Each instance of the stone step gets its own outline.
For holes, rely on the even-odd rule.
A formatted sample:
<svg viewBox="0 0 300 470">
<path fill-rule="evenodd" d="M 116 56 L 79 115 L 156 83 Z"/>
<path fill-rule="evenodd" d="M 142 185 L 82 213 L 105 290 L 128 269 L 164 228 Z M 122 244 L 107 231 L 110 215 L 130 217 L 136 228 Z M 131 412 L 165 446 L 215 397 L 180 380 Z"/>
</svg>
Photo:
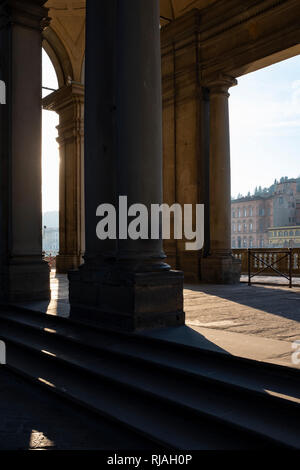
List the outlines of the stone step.
<svg viewBox="0 0 300 470">
<path fill-rule="evenodd" d="M 77 403 L 100 415 L 116 421 L 147 438 L 161 447 L 175 449 L 190 450 L 247 449 L 259 449 L 271 447 L 270 443 L 265 440 L 246 432 L 232 428 L 221 421 L 217 423 L 206 416 L 196 416 L 180 407 L 176 409 L 169 403 L 148 394 L 144 394 L 137 390 L 124 385 L 120 383 L 116 384 L 110 380 L 98 380 L 90 374 L 69 365 L 51 355 L 42 352 L 38 353 L 32 349 L 8 340 L 7 345 L 7 360 L 9 368 L 36 383 L 43 386 L 67 399 Z"/>
<path fill-rule="evenodd" d="M 99 381 L 110 381 L 117 386 L 121 385 L 145 395 L 164 401 L 177 407 L 185 408 L 187 412 L 201 416 L 206 416 L 210 419 L 218 420 L 235 427 L 270 438 L 279 443 L 298 447 L 299 419 L 300 409 L 297 402 L 298 397 L 290 397 L 287 401 L 283 393 L 275 398 L 268 394 L 265 390 L 253 391 L 223 382 L 214 377 L 205 377 L 194 374 L 187 375 L 174 368 L 170 369 L 146 362 L 143 366 L 135 360 L 128 361 L 128 357 L 111 355 L 109 351 L 102 351 L 75 347 L 74 343 L 66 341 L 63 337 L 52 333 L 41 333 L 38 328 L 29 327 L 27 323 L 22 322 L 18 325 L 16 320 L 1 319 L 1 334 L 7 340 L 20 347 L 24 347 L 38 354 L 52 357 L 68 366 L 79 368 L 79 374 L 89 374 Z M 232 361 L 232 371 L 236 361 Z M 283 429 L 282 422 L 286 423 Z M 139 368 L 138 374 L 135 372 Z"/>
<path fill-rule="evenodd" d="M 125 335 L 109 331 L 100 330 L 49 315 L 19 311 L 0 311 L 0 318 L 4 319 L 11 323 L 57 337 L 93 352 L 97 351 L 102 354 L 106 353 L 112 356 L 138 362 L 144 364 L 151 364 L 184 376 L 191 376 L 229 385 L 256 393 L 285 399 L 300 404 L 300 381 L 299 372 L 295 369 L 234 357 L 228 354 L 223 354 L 192 347 L 186 347 L 181 344 L 168 341 L 159 341 L 151 337 L 146 337 L 135 335 Z M 231 366 L 234 358 L 234 367 Z"/>
</svg>

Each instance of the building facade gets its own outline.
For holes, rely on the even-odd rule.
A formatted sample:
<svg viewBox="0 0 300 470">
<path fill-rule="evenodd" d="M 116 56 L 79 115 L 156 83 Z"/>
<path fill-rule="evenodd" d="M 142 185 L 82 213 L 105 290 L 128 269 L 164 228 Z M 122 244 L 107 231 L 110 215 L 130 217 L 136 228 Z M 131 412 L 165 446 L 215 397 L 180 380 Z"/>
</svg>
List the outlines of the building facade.
<svg viewBox="0 0 300 470">
<path fill-rule="evenodd" d="M 59 230 L 58 228 L 44 227 L 43 230 L 43 250 L 46 256 L 57 256 L 59 252 Z"/>
<path fill-rule="evenodd" d="M 290 244 L 289 231 L 291 231 L 293 226 L 300 226 L 300 195 L 297 190 L 297 179 L 291 179 L 283 178 L 280 182 L 275 184 L 272 188 L 255 196 L 243 197 L 232 201 L 231 207 L 232 209 L 232 248 L 269 248 L 267 247 L 280 248 Z M 296 235 L 291 236 L 292 244 L 296 243 Z M 281 237 L 277 234 L 282 232 Z M 277 229 L 276 234 L 273 229 Z"/>
<path fill-rule="evenodd" d="M 300 248 L 300 225 L 296 226 L 276 227 L 271 227 L 268 231 L 268 238 L 269 248 Z"/>
</svg>

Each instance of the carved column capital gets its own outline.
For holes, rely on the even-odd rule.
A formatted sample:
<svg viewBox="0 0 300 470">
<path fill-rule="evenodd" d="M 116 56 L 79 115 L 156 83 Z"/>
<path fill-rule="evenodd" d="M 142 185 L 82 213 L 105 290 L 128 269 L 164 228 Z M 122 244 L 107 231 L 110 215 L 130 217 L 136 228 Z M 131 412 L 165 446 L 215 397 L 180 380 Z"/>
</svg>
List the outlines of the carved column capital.
<svg viewBox="0 0 300 470">
<path fill-rule="evenodd" d="M 54 111 L 58 113 L 63 109 L 71 105 L 76 104 L 84 104 L 84 85 L 77 83 L 72 83 L 69 85 L 63 86 L 56 91 L 43 98 L 43 109 Z"/>
<path fill-rule="evenodd" d="M 33 29 L 39 30 L 41 31 L 50 24 L 50 19 L 48 15 L 49 8 L 43 7 L 47 0 L 0 0 L 0 29 L 8 25 L 17 24 Z"/>
<path fill-rule="evenodd" d="M 230 88 L 237 85 L 238 81 L 233 77 L 228 75 L 223 74 L 219 74 L 219 75 L 208 83 L 207 86 L 210 90 L 211 97 L 213 95 L 224 95 L 228 97 L 229 97 L 229 93 L 228 92 L 229 88 Z"/>
<path fill-rule="evenodd" d="M 59 135 L 57 140 L 60 145 L 63 145 L 71 142 L 78 137 L 83 138 L 84 134 L 84 117 L 83 113 L 84 97 L 84 86 L 73 82 L 72 84 L 62 87 L 56 91 L 47 96 L 43 100 L 43 108 L 47 110 L 54 111 L 59 115 L 59 126 L 57 127 Z"/>
</svg>

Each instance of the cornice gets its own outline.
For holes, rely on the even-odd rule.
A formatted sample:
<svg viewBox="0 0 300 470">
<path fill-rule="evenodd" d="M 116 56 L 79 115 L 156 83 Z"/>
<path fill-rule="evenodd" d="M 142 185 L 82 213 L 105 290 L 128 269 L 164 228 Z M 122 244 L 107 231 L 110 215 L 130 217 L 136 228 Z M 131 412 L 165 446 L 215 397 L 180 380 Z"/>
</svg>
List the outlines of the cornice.
<svg viewBox="0 0 300 470">
<path fill-rule="evenodd" d="M 84 85 L 79 84 L 75 83 L 71 83 L 73 84 L 62 87 L 56 91 L 47 96 L 42 100 L 43 108 L 44 109 L 58 112 L 70 105 L 83 104 L 84 102 Z"/>
<path fill-rule="evenodd" d="M 41 31 L 50 24 L 50 19 L 48 15 L 49 8 L 44 7 L 45 1 L 43 0 L 0 0 L 0 29 L 11 24 L 16 24 L 24 26 L 31 29 L 35 29 Z"/>
<path fill-rule="evenodd" d="M 188 69 L 189 60 L 187 53 L 197 64 L 201 82 L 211 81 L 221 72 L 234 76 L 239 76 L 246 72 L 250 66 L 269 56 L 279 53 L 285 49 L 295 48 L 295 45 L 300 43 L 300 29 L 298 19 L 300 15 L 300 0 L 246 0 L 242 2 L 238 0 L 219 0 L 211 7 L 201 10 L 194 9 L 162 28 L 161 32 L 162 54 L 163 61 L 173 56 L 176 63 L 175 73 L 176 77 Z M 168 74 L 164 74 L 164 80 L 168 80 Z M 185 54 L 186 59 L 182 60 L 183 54 Z M 265 28 L 268 23 L 271 27 Z"/>
</svg>

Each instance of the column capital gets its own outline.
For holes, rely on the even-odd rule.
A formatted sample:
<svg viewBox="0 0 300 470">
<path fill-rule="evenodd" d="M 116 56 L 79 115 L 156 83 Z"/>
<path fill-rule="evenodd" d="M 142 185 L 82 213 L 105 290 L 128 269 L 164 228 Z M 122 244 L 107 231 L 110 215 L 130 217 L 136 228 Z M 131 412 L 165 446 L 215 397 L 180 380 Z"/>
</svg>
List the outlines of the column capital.
<svg viewBox="0 0 300 470">
<path fill-rule="evenodd" d="M 59 124 L 57 128 L 59 136 L 57 142 L 61 145 L 72 142 L 78 138 L 82 138 L 84 135 L 84 114 L 83 110 L 84 100 L 84 86 L 78 83 L 71 83 L 71 84 L 60 88 L 43 99 L 43 109 L 54 111 L 59 115 Z"/>
<path fill-rule="evenodd" d="M 70 105 L 77 104 L 84 104 L 84 85 L 77 83 L 72 83 L 62 87 L 45 97 L 42 102 L 43 104 L 43 109 L 54 111 L 58 113 L 63 109 Z"/>
<path fill-rule="evenodd" d="M 233 86 L 237 86 L 238 82 L 234 77 L 224 74 L 220 74 L 210 81 L 207 85 L 207 86 L 210 90 L 210 94 L 213 95 L 226 95 L 228 98 L 229 96 L 228 90 Z"/>
<path fill-rule="evenodd" d="M 50 24 L 50 19 L 48 15 L 49 8 L 43 7 L 47 0 L 0 0 L 0 29 L 8 25 L 17 24 L 33 29 L 39 30 L 41 31 Z"/>
</svg>

